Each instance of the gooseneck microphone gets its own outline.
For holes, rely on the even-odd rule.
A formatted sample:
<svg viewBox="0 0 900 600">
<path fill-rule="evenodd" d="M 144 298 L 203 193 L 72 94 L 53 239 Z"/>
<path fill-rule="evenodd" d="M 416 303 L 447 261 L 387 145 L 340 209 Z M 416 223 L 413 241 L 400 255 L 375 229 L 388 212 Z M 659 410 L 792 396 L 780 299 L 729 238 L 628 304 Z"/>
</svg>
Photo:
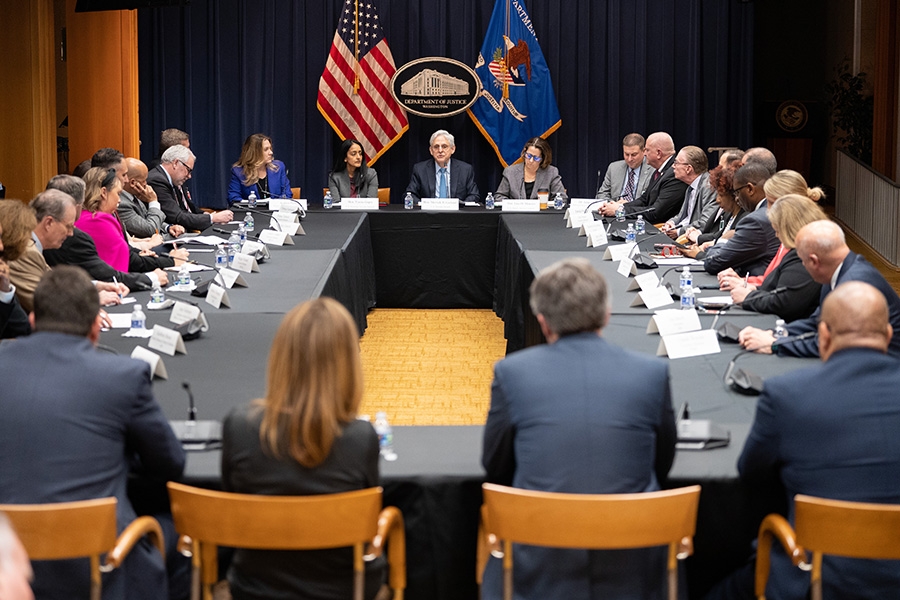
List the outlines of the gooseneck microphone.
<svg viewBox="0 0 900 600">
<path fill-rule="evenodd" d="M 194 397 L 190 385 L 187 381 L 183 381 L 181 385 L 186 392 L 188 396 L 189 402 L 189 406 L 188 421 L 196 421 L 197 412 Z"/>
<path fill-rule="evenodd" d="M 762 349 L 767 346 L 757 346 L 743 349 L 729 362 L 722 381 L 730 388 L 739 393 L 746 395 L 759 395 L 763 387 L 763 381 L 758 375 L 735 367 L 736 361 L 742 356 Z M 772 343 L 773 348 L 805 340 L 817 335 L 817 331 L 810 331 L 799 335 L 777 339 Z"/>
</svg>

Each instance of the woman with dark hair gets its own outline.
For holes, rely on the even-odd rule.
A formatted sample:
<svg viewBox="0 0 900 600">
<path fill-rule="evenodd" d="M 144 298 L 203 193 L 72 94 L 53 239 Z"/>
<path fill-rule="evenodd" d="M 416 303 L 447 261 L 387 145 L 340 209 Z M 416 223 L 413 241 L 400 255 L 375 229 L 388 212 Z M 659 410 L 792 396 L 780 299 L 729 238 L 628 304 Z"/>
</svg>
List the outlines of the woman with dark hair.
<svg viewBox="0 0 900 600">
<path fill-rule="evenodd" d="M 524 198 L 537 198 L 539 190 L 548 190 L 551 199 L 558 193 L 567 198 L 566 191 L 556 167 L 552 166 L 552 151 L 548 142 L 539 136 L 527 141 L 521 154 L 522 162 L 518 162 L 504 169 L 501 181 L 495 194 L 496 198 L 501 200 L 507 198 L 517 199 Z"/>
<path fill-rule="evenodd" d="M 371 423 L 356 419 L 363 389 L 358 330 L 351 316 L 341 304 L 324 296 L 297 306 L 286 315 L 274 338 L 269 356 L 266 396 L 231 412 L 224 422 L 222 465 L 223 484 L 227 491 L 267 495 L 315 495 L 363 489 L 378 485 L 379 442 Z M 350 548 L 309 551 L 285 551 L 237 550 L 228 575 L 233 598 L 295 598 L 340 599 L 351 598 L 353 554 Z M 366 564 L 366 598 L 373 598 L 383 581 L 385 562 L 380 559 Z"/>
<path fill-rule="evenodd" d="M 353 139 L 348 139 L 343 141 L 337 151 L 333 169 L 329 176 L 328 187 L 334 201 L 338 201 L 342 198 L 347 197 L 354 198 L 358 197 L 367 198 L 378 197 L 378 179 L 376 171 L 368 166 L 361 143 Z"/>
<path fill-rule="evenodd" d="M 228 202 L 231 204 L 248 198 L 251 191 L 255 192 L 258 199 L 279 198 L 292 198 L 291 188 L 284 163 L 274 159 L 274 152 L 271 138 L 261 133 L 256 133 L 247 137 L 243 145 L 240 158 L 232 167 L 232 175 L 228 188 Z"/>
</svg>

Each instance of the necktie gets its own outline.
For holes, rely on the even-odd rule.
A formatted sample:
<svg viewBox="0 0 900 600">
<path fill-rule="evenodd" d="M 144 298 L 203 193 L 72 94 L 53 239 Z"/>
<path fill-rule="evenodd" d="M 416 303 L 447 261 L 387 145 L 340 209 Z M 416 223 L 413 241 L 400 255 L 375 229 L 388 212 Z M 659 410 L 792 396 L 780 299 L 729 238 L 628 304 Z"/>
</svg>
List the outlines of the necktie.
<svg viewBox="0 0 900 600">
<path fill-rule="evenodd" d="M 449 197 L 448 191 L 447 180 L 447 171 L 446 167 L 439 169 L 439 183 L 438 198 L 445 198 Z"/>
<path fill-rule="evenodd" d="M 634 169 L 629 169 L 628 177 L 623 195 L 630 201 L 634 199 L 635 185 L 635 174 Z"/>
<path fill-rule="evenodd" d="M 691 221 L 694 208 L 695 196 L 695 189 L 688 187 L 688 198 L 687 202 L 686 211 L 683 218 L 679 224 L 679 226 L 687 226 Z"/>
<path fill-rule="evenodd" d="M 658 170 L 654 170 L 654 172 L 652 176 L 652 180 L 655 181 L 659 178 L 661 174 L 660 173 Z"/>
<path fill-rule="evenodd" d="M 179 185 L 176 189 L 177 189 L 179 196 L 180 196 L 183 207 L 186 211 L 191 212 L 191 210 L 186 197 L 183 187 Z"/>
</svg>

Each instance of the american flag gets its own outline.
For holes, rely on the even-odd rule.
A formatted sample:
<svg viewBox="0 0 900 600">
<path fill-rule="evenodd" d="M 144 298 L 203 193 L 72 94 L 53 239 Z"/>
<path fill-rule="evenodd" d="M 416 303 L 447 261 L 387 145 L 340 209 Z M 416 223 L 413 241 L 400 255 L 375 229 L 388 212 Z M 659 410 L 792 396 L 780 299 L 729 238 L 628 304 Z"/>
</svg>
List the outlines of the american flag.
<svg viewBox="0 0 900 600">
<path fill-rule="evenodd" d="M 372 0 L 345 0 L 333 42 L 319 85 L 317 105 L 320 112 L 342 139 L 354 138 L 360 141 L 370 164 L 374 162 L 409 128 L 405 110 L 393 99 L 389 91 L 390 81 L 396 69 L 375 4 Z"/>
</svg>

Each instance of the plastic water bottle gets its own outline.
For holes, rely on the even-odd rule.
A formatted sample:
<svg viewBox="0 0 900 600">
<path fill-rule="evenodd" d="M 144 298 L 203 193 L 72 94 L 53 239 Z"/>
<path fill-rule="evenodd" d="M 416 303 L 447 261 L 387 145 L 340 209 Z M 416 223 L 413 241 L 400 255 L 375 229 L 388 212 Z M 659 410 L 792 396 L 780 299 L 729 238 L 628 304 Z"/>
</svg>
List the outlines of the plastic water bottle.
<svg viewBox="0 0 900 600">
<path fill-rule="evenodd" d="M 247 237 L 247 230 L 244 222 L 240 222 L 238 226 L 237 230 L 240 240 L 242 244 L 246 241 Z"/>
<path fill-rule="evenodd" d="M 694 309 L 695 305 L 695 295 L 693 287 L 690 285 L 688 285 L 681 290 L 681 310 L 690 310 Z"/>
<path fill-rule="evenodd" d="M 229 258 L 229 254 L 224 244 L 219 245 L 215 256 L 216 268 L 219 269 L 228 267 L 230 263 Z"/>
<path fill-rule="evenodd" d="M 559 210 L 563 210 L 565 203 L 561 193 L 557 192 L 554 198 L 554 209 Z"/>
<path fill-rule="evenodd" d="M 131 329 L 138 330 L 144 330 L 146 325 L 146 318 L 145 314 L 142 309 L 142 304 L 136 303 L 133 309 L 131 316 Z"/>
<path fill-rule="evenodd" d="M 330 190 L 325 192 L 323 203 L 323 207 L 326 209 L 331 209 L 333 206 L 333 198 L 331 194 Z"/>
<path fill-rule="evenodd" d="M 414 203 L 413 198 L 410 192 L 407 192 L 404 199 L 404 209 L 409 210 L 413 209 Z"/>
<path fill-rule="evenodd" d="M 785 321 L 782 319 L 778 319 L 775 324 L 774 333 L 775 340 L 788 337 L 788 332 L 785 325 Z"/>
<path fill-rule="evenodd" d="M 234 256 L 240 253 L 242 244 L 240 237 L 237 231 L 233 231 L 231 235 L 228 240 L 229 251 L 229 266 L 233 264 L 234 260 Z"/>
<path fill-rule="evenodd" d="M 243 220 L 246 231 L 249 234 L 255 232 L 255 221 L 251 212 L 247 212 Z"/>
<path fill-rule="evenodd" d="M 151 303 L 158 304 L 165 302 L 165 294 L 158 282 L 155 282 L 151 294 Z"/>
<path fill-rule="evenodd" d="M 692 274 L 690 270 L 689 266 L 685 265 L 682 270 L 680 277 L 680 287 L 683 291 L 687 287 L 692 287 Z"/>
<path fill-rule="evenodd" d="M 495 207 L 495 200 L 492 192 L 488 192 L 485 201 L 485 208 L 488 210 L 493 210 Z"/>
<path fill-rule="evenodd" d="M 629 223 L 626 229 L 625 234 L 625 239 L 626 243 L 634 243 L 636 240 L 636 231 L 632 223 Z"/>
<path fill-rule="evenodd" d="M 618 204 L 615 213 L 615 219 L 617 222 L 621 222 L 625 221 L 625 214 L 624 205 Z"/>
<path fill-rule="evenodd" d="M 397 459 L 397 455 L 394 451 L 393 446 L 393 433 L 392 428 L 388 421 L 386 413 L 382 411 L 377 412 L 374 424 L 374 428 L 378 436 L 379 441 L 380 453 L 383 458 L 388 461 L 392 461 Z"/>
<path fill-rule="evenodd" d="M 642 215 L 638 215 L 635 226 L 638 235 L 643 235 L 645 232 L 645 223 L 644 219 Z"/>
<path fill-rule="evenodd" d="M 255 191 L 251 191 L 248 198 L 248 206 L 251 208 L 256 208 L 257 206 L 258 200 Z"/>
<path fill-rule="evenodd" d="M 177 286 L 190 286 L 191 282 L 191 275 L 186 263 L 183 263 L 180 268 L 177 274 Z"/>
</svg>

